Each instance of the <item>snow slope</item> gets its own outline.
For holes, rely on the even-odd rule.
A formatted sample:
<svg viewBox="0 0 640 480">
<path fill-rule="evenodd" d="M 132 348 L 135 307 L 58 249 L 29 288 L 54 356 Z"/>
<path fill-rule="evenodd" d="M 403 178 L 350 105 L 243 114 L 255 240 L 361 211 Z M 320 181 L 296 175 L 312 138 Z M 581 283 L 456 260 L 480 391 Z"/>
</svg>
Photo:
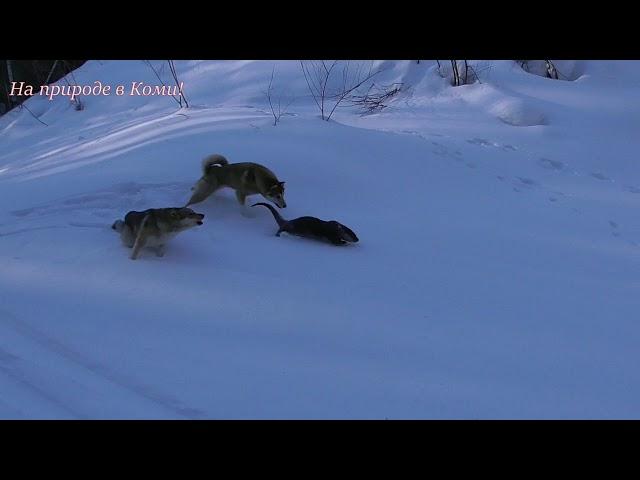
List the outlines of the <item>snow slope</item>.
<svg viewBox="0 0 640 480">
<path fill-rule="evenodd" d="M 170 97 L 82 97 L 85 109 L 77 112 L 66 99 L 34 97 L 25 103 L 47 126 L 40 124 L 28 112 L 16 110 L 0 118 L 0 418 L 640 418 L 639 340 L 640 168 L 638 164 L 640 113 L 640 64 L 636 62 L 581 61 L 570 64 L 576 81 L 552 80 L 523 71 L 511 61 L 486 61 L 481 83 L 453 88 L 437 74 L 434 62 L 376 61 L 381 83 L 403 82 L 403 92 L 381 113 L 361 117 L 353 108 L 339 108 L 331 122 L 320 121 L 297 61 L 180 61 L 175 63 L 191 107 L 180 111 Z M 243 216 L 232 192 L 224 189 L 193 209 L 206 215 L 204 225 L 175 237 L 162 259 L 148 252 L 133 262 L 109 225 L 128 211 L 184 204 L 199 173 L 200 158 L 217 151 L 233 161 L 263 162 L 286 182 L 287 218 L 309 215 L 342 221 L 360 235 L 360 244 L 340 248 L 275 233 L 274 219 L 263 207 Z M 77 84 L 158 83 L 143 61 L 90 61 L 73 74 Z M 277 90 L 296 99 L 276 128 L 263 95 L 274 66 Z"/>
</svg>

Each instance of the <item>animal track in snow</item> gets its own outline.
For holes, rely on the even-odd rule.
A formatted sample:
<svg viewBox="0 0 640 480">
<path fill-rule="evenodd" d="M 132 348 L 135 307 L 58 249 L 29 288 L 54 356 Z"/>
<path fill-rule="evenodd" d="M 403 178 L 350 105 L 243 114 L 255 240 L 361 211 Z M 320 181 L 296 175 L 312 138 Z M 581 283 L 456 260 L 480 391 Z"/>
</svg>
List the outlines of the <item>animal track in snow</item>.
<svg viewBox="0 0 640 480">
<path fill-rule="evenodd" d="M 512 145 L 508 144 L 502 144 L 495 142 L 482 138 L 473 138 L 466 141 L 471 144 L 487 147 L 492 147 L 499 148 L 505 151 L 515 151 L 518 149 Z"/>
<path fill-rule="evenodd" d="M 17 217 L 39 217 L 53 215 L 60 213 L 83 211 L 102 218 L 113 215 L 113 211 L 119 214 L 124 211 L 135 209 L 157 208 L 163 206 L 171 206 L 184 203 L 188 195 L 188 185 L 184 183 L 140 184 L 133 182 L 129 182 L 115 185 L 109 189 L 87 194 L 82 194 L 68 197 L 42 205 L 25 209 L 17 210 L 10 212 Z"/>
<path fill-rule="evenodd" d="M 21 359 L 21 358 L 9 352 L 0 348 L 0 364 L 6 364 L 14 362 Z"/>
<path fill-rule="evenodd" d="M 450 153 L 448 149 L 443 145 L 433 141 L 430 143 L 436 147 L 436 148 L 431 151 L 437 155 L 445 156 L 450 155 Z"/>
<path fill-rule="evenodd" d="M 608 221 L 608 222 L 611 228 L 611 233 L 614 237 L 618 237 L 620 236 L 620 232 L 618 230 L 619 226 L 615 221 L 611 220 Z"/>
<path fill-rule="evenodd" d="M 416 131 L 412 130 L 402 130 L 401 133 L 408 134 L 416 136 L 421 139 L 427 141 L 434 147 L 431 151 L 435 154 L 441 156 L 450 157 L 455 159 L 459 161 L 462 154 L 459 150 L 452 153 L 449 148 L 444 145 L 437 142 L 431 140 L 422 134 Z M 438 134 L 428 134 L 431 136 L 443 136 Z"/>
<path fill-rule="evenodd" d="M 531 187 L 539 185 L 538 182 L 532 179 L 524 177 L 517 177 L 520 182 L 525 185 Z"/>
<path fill-rule="evenodd" d="M 498 145 L 492 142 L 491 142 L 486 139 L 478 138 L 474 138 L 472 139 L 468 139 L 467 141 L 468 143 L 477 145 L 482 146 L 496 146 Z"/>
<path fill-rule="evenodd" d="M 91 356 L 70 346 L 27 322 L 4 310 L 0 310 L 0 317 L 3 326 L 8 327 L 32 343 L 37 348 L 47 353 L 49 357 L 55 359 L 57 368 L 55 373 L 64 378 L 64 366 L 72 365 L 76 372 L 80 371 L 82 375 L 88 375 L 94 379 L 101 380 L 103 384 L 114 386 L 122 391 L 146 401 L 151 405 L 165 410 L 174 415 L 191 419 L 206 418 L 207 414 L 203 411 L 183 403 L 179 398 L 165 394 L 147 385 L 137 378 L 128 373 L 114 369 Z M 16 376 L 23 379 L 28 380 L 27 372 L 16 371 Z M 45 390 L 40 389 L 43 394 L 51 394 Z M 55 400 L 58 395 L 50 395 Z M 5 368 L 3 373 L 7 373 Z M 74 416 L 78 415 L 71 412 Z"/>
<path fill-rule="evenodd" d="M 566 166 L 563 162 L 546 158 L 541 158 L 538 160 L 538 164 L 543 167 L 541 168 L 556 170 L 561 171 L 559 170 L 564 170 Z"/>
<path fill-rule="evenodd" d="M 51 225 L 49 226 L 39 226 L 27 228 L 23 228 L 15 230 L 3 232 L 0 232 L 0 237 L 2 237 L 35 231 L 40 230 L 49 229 L 62 228 L 66 228 L 61 225 Z"/>
</svg>

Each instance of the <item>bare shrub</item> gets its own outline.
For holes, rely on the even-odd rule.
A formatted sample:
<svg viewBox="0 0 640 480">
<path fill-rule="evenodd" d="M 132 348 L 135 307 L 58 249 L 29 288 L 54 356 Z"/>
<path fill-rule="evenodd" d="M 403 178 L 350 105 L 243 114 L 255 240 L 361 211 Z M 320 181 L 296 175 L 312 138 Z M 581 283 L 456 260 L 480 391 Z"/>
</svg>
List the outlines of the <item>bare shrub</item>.
<svg viewBox="0 0 640 480">
<path fill-rule="evenodd" d="M 439 60 L 436 60 L 438 74 L 443 78 L 448 79 L 452 86 L 470 85 L 477 82 L 481 84 L 481 74 L 491 68 L 491 64 L 473 64 L 467 60 L 449 60 L 449 64 L 442 65 Z"/>
<path fill-rule="evenodd" d="M 63 67 L 66 71 L 66 75 L 62 78 L 68 86 L 78 86 L 77 82 L 73 73 L 74 67 L 66 60 L 62 60 Z M 71 101 L 74 105 L 74 110 L 79 111 L 84 110 L 84 105 L 79 96 L 75 96 Z M 74 84 L 70 83 L 68 77 L 70 76 L 73 83 Z"/>
<path fill-rule="evenodd" d="M 171 94 L 171 96 L 181 109 L 184 103 L 187 109 L 189 106 L 186 98 L 180 84 L 173 60 L 167 60 L 167 64 L 169 68 L 171 76 L 179 92 L 178 96 Z M 161 83 L 163 87 L 167 86 L 161 76 L 163 72 L 164 64 L 161 65 L 160 72 L 153 66 L 153 64 L 148 60 L 143 61 L 149 66 L 154 73 L 156 77 Z"/>
<path fill-rule="evenodd" d="M 283 98 L 284 95 L 274 92 L 273 82 L 275 70 L 274 66 L 270 79 L 267 90 L 265 93 L 270 107 L 271 112 L 274 118 L 274 126 L 276 126 L 282 116 L 286 114 L 289 106 L 293 103 L 294 99 L 293 97 Z"/>
<path fill-rule="evenodd" d="M 373 82 L 366 93 L 361 95 L 352 95 L 350 102 L 353 105 L 360 107 L 363 115 L 378 112 L 388 107 L 388 102 L 397 94 L 401 91 L 402 83 L 396 83 L 384 86 L 378 86 Z"/>
<path fill-rule="evenodd" d="M 309 90 L 321 114 L 322 119 L 328 121 L 340 104 L 351 96 L 354 91 L 377 75 L 380 71 L 372 71 L 373 62 L 370 63 L 368 68 L 361 62 L 345 61 L 340 65 L 338 60 L 328 61 L 323 60 L 319 61 L 299 61 Z"/>
<path fill-rule="evenodd" d="M 572 62 L 560 62 L 560 69 L 556 61 L 545 59 L 547 60 L 514 60 L 525 72 L 552 79 L 572 81 L 577 78 L 575 65 L 572 65 Z"/>
<path fill-rule="evenodd" d="M 175 83 L 178 88 L 180 94 L 179 97 L 179 104 L 181 108 L 183 99 L 184 100 L 186 108 L 189 108 L 189 106 L 180 83 L 178 77 L 174 62 L 173 60 L 167 60 L 173 78 Z"/>
</svg>

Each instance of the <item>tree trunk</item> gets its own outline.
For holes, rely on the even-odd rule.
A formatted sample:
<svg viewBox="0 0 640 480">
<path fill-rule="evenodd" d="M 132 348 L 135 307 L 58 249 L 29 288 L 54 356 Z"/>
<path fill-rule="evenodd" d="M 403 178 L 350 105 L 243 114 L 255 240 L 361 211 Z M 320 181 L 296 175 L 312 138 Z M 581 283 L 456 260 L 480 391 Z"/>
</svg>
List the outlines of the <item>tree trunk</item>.
<svg viewBox="0 0 640 480">
<path fill-rule="evenodd" d="M 11 86 L 14 80 L 13 73 L 12 65 L 12 61 L 10 60 L 6 60 L 9 84 Z M 9 108 L 10 110 L 13 105 L 13 96 L 9 95 L 8 94 L 9 101 L 8 110 Z"/>
</svg>

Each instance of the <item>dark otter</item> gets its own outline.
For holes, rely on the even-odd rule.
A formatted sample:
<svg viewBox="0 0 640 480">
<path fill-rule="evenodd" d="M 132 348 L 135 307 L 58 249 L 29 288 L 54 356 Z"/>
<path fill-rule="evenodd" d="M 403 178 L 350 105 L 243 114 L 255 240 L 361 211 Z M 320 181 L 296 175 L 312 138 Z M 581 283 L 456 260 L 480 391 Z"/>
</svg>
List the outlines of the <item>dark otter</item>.
<svg viewBox="0 0 640 480">
<path fill-rule="evenodd" d="M 348 243 L 354 243 L 360 241 L 353 231 L 344 225 L 336 221 L 327 221 L 321 220 L 315 217 L 307 216 L 301 217 L 291 220 L 286 220 L 277 212 L 275 208 L 266 203 L 259 202 L 252 205 L 252 207 L 259 205 L 267 207 L 273 215 L 279 227 L 276 236 L 280 236 L 280 232 L 285 232 L 293 235 L 321 240 L 325 239 L 335 245 L 344 245 Z"/>
</svg>

